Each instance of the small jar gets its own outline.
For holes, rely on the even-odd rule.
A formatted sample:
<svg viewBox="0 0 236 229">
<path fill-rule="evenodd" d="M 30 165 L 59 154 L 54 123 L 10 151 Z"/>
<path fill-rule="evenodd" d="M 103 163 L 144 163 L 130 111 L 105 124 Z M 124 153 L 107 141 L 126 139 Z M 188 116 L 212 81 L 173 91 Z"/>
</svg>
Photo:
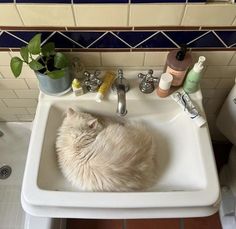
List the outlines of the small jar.
<svg viewBox="0 0 236 229">
<path fill-rule="evenodd" d="M 158 87 L 157 87 L 156 91 L 158 96 L 161 97 L 167 97 L 169 94 L 171 85 L 173 80 L 173 76 L 169 73 L 163 73 L 161 76 Z"/>
</svg>

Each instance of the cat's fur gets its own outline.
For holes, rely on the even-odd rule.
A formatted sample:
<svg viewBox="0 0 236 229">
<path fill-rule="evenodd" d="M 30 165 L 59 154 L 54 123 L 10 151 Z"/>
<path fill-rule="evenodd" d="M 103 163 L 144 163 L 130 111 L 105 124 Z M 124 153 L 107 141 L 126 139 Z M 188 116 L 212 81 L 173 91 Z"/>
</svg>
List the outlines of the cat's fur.
<svg viewBox="0 0 236 229">
<path fill-rule="evenodd" d="M 88 191 L 128 191 L 143 190 L 153 185 L 155 181 L 156 173 L 156 155 L 152 137 L 144 126 L 137 123 L 128 123 L 122 124 L 114 122 L 103 122 L 88 113 L 76 112 L 70 107 L 62 124 L 58 131 L 58 136 L 56 142 L 56 148 L 59 165 L 64 175 L 72 184 L 80 189 Z"/>
</svg>

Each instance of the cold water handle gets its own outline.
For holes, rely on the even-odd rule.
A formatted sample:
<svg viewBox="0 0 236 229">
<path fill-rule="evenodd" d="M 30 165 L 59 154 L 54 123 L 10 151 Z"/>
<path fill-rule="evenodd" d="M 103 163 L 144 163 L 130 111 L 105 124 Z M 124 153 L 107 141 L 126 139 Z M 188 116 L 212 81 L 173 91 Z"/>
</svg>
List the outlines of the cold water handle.
<svg viewBox="0 0 236 229">
<path fill-rule="evenodd" d="M 126 103 L 126 93 L 129 89 L 129 84 L 127 80 L 128 79 L 125 79 L 123 75 L 123 71 L 122 69 L 118 69 L 118 75 L 114 82 L 112 86 L 113 90 L 116 91 L 118 96 L 117 111 L 116 111 L 118 115 L 123 116 L 127 114 Z"/>
</svg>

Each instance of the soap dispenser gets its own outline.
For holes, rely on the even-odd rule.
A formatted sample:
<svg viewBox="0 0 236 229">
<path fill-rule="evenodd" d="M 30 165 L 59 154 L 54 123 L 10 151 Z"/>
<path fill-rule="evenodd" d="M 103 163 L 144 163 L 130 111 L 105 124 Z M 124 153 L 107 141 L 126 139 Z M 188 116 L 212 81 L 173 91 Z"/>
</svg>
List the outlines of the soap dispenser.
<svg viewBox="0 0 236 229">
<path fill-rule="evenodd" d="M 204 69 L 203 63 L 205 62 L 206 58 L 204 56 L 200 56 L 197 63 L 195 63 L 194 67 L 189 72 L 184 83 L 184 84 L 183 88 L 186 93 L 193 93 L 197 91 L 198 89 L 199 83 L 201 78 L 203 67 Z"/>
<path fill-rule="evenodd" d="M 166 72 L 171 74 L 173 77 L 172 86 L 181 86 L 185 77 L 187 71 L 192 62 L 192 58 L 190 53 L 186 51 L 188 50 L 187 49 L 185 45 L 183 45 L 180 50 L 174 50 L 170 52 L 169 53 L 167 57 L 166 66 Z"/>
</svg>

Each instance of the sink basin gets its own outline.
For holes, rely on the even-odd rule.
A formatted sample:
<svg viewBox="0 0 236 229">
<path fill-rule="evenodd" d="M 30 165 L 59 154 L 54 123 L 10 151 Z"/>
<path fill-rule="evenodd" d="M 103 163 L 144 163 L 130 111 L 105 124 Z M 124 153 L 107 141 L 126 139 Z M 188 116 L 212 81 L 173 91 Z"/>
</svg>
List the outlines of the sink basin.
<svg viewBox="0 0 236 229">
<path fill-rule="evenodd" d="M 39 101 L 31 137 L 22 190 L 22 205 L 27 213 L 38 216 L 76 218 L 143 218 L 188 217 L 206 216 L 214 213 L 218 210 L 220 195 L 217 175 L 209 133 L 207 125 L 200 128 L 192 121 L 170 97 L 160 99 L 155 92 L 147 95 L 140 92 L 138 88 L 138 81 L 131 76 L 136 76 L 138 72 L 128 71 L 124 74 L 129 80 L 132 89 L 126 94 L 128 114 L 121 119 L 142 121 L 148 125 L 153 133 L 158 146 L 157 152 L 159 160 L 159 174 L 155 186 L 144 192 L 85 192 L 74 188 L 63 176 L 58 166 L 55 150 L 55 142 L 57 130 L 62 122 L 64 112 L 70 107 L 96 114 L 112 117 L 116 117 L 117 94 L 111 94 L 101 103 L 95 102 L 95 94 L 87 94 L 77 97 L 70 93 L 61 97 L 53 97 L 40 94 Z M 191 95 L 191 98 L 203 113 L 201 90 Z"/>
</svg>

